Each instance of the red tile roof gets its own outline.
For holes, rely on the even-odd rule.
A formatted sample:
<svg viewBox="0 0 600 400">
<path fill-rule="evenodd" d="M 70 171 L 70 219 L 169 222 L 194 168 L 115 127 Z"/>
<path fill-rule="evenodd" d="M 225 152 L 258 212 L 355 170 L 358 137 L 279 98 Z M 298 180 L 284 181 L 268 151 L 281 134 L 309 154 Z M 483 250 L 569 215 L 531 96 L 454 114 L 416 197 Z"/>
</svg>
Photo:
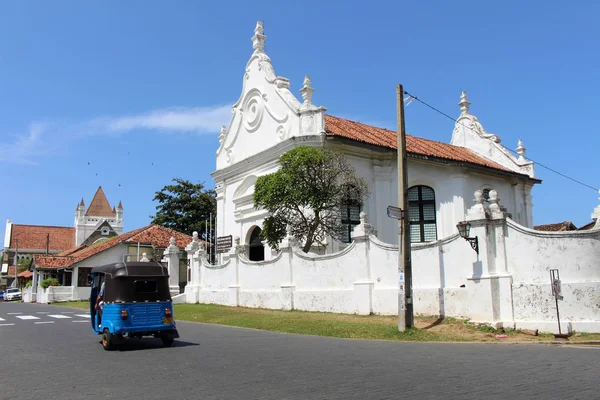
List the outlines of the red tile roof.
<svg viewBox="0 0 600 400">
<path fill-rule="evenodd" d="M 22 278 L 31 278 L 33 276 L 33 272 L 31 271 L 27 270 L 17 274 L 17 277 Z M 14 277 L 14 274 L 13 275 Z"/>
<path fill-rule="evenodd" d="M 534 226 L 534 230 L 543 231 L 555 232 L 560 231 L 572 231 L 577 230 L 576 226 L 570 221 L 565 221 L 565 222 L 549 224 L 540 225 Z"/>
<path fill-rule="evenodd" d="M 15 249 L 18 239 L 18 249 L 24 249 L 45 251 L 46 247 L 46 241 L 49 233 L 48 245 L 50 251 L 61 251 L 75 246 L 75 228 L 71 227 L 46 226 L 34 225 L 27 225 L 13 224 L 12 229 L 10 243 L 10 248 Z"/>
<path fill-rule="evenodd" d="M 69 255 L 86 247 L 88 246 L 86 244 L 82 244 L 78 246 L 77 246 L 56 254 L 58 256 L 65 256 Z"/>
<path fill-rule="evenodd" d="M 56 269 L 68 267 L 103 251 L 122 243 L 150 242 L 156 247 L 166 248 L 169 244 L 170 237 L 174 237 L 179 248 L 185 248 L 192 240 L 191 236 L 184 234 L 162 226 L 152 224 L 106 240 L 102 242 L 74 251 L 66 255 L 65 252 L 61 255 L 54 256 L 34 255 L 34 264 L 37 269 Z"/>
<path fill-rule="evenodd" d="M 578 228 L 577 230 L 588 230 L 592 229 L 595 225 L 596 223 L 596 219 L 594 219 L 589 223 L 584 225 Z"/>
<path fill-rule="evenodd" d="M 92 201 L 85 214 L 87 216 L 109 217 L 113 217 L 115 216 L 103 190 L 101 186 L 100 186 L 94 196 Z"/>
<path fill-rule="evenodd" d="M 397 150 L 397 132 L 390 130 L 376 127 L 345 119 L 329 115 L 325 115 L 325 128 L 327 136 L 340 137 L 377 146 Z M 464 162 L 504 171 L 514 172 L 492 161 L 486 159 L 465 148 L 453 145 L 416 137 L 410 135 L 406 135 L 406 141 L 407 153 L 422 156 L 433 157 L 455 161 Z"/>
</svg>

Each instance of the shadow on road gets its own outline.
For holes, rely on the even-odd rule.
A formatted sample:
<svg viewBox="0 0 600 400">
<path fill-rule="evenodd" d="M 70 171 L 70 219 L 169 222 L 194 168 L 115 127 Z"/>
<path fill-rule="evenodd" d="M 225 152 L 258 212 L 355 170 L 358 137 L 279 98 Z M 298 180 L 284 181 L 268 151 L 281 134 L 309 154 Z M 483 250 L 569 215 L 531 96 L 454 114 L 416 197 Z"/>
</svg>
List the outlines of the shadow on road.
<svg viewBox="0 0 600 400">
<path fill-rule="evenodd" d="M 126 339 L 123 343 L 114 345 L 115 350 L 120 351 L 129 351 L 150 350 L 166 348 L 162 343 L 161 339 L 147 338 L 140 339 Z M 199 346 L 199 343 L 185 342 L 187 341 L 174 340 L 174 341 L 171 347 L 173 348 L 182 347 Z M 101 341 L 97 343 L 101 343 Z"/>
</svg>

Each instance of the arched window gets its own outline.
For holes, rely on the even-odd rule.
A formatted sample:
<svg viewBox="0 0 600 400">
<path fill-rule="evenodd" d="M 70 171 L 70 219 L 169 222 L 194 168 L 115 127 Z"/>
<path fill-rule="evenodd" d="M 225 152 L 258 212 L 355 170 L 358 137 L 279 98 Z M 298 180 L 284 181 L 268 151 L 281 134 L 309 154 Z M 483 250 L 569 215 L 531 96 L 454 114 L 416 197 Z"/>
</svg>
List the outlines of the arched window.
<svg viewBox="0 0 600 400">
<path fill-rule="evenodd" d="M 265 257 L 264 254 L 264 247 L 259 235 L 262 229 L 257 226 L 255 226 L 252 231 L 250 236 L 249 245 L 249 253 L 248 257 L 250 261 L 263 261 Z"/>
<path fill-rule="evenodd" d="M 346 203 L 342 205 L 341 211 L 342 213 L 341 217 L 341 221 L 343 226 L 342 235 L 341 241 L 345 243 L 350 243 L 352 239 L 351 240 L 351 235 L 352 231 L 355 226 L 360 224 L 360 216 L 361 208 L 360 204 L 352 203 Z"/>
<path fill-rule="evenodd" d="M 486 188 L 482 190 L 482 194 L 485 201 L 485 202 L 489 204 L 489 200 L 490 188 Z"/>
<path fill-rule="evenodd" d="M 435 194 L 433 189 L 427 186 L 412 186 L 408 191 L 409 209 L 409 218 L 411 242 L 428 242 L 437 240 L 436 215 Z"/>
</svg>

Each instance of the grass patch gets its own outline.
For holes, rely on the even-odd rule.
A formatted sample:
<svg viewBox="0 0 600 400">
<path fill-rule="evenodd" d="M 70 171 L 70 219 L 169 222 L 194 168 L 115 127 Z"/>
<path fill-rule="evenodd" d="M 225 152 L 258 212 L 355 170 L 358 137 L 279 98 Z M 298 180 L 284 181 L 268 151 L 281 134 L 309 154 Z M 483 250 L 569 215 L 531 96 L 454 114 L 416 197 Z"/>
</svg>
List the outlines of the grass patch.
<svg viewBox="0 0 600 400">
<path fill-rule="evenodd" d="M 65 306 L 74 308 L 85 309 L 89 309 L 89 302 L 85 301 L 67 301 L 65 302 L 55 302 L 51 303 L 51 305 L 60 306 Z"/>
<path fill-rule="evenodd" d="M 345 338 L 431 342 L 435 341 L 444 342 L 549 342 L 554 340 L 553 334 L 541 334 L 535 337 L 526 335 L 517 330 L 505 330 L 484 326 L 469 325 L 467 321 L 453 318 L 415 317 L 415 327 L 408 329 L 404 332 L 397 332 L 397 316 L 369 316 L 316 312 L 274 310 L 240 307 L 233 307 L 211 304 L 174 304 L 174 315 L 176 320 L 208 323 L 289 333 Z M 600 334 L 583 334 L 579 336 L 569 337 L 569 342 L 600 340 Z M 63 306 L 85 309 L 89 307 L 88 302 L 62 302 L 52 304 Z M 507 333 L 508 338 L 498 339 L 495 334 Z"/>
</svg>

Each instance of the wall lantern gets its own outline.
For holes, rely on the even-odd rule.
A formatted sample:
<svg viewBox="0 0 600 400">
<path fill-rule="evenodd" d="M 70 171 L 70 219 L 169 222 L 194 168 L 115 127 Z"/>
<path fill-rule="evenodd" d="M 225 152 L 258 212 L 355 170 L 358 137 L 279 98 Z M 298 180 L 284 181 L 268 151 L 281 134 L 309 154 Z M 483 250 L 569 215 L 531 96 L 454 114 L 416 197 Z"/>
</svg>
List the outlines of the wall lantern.
<svg viewBox="0 0 600 400">
<path fill-rule="evenodd" d="M 469 236 L 471 225 L 469 222 L 465 221 L 461 221 L 456 225 L 459 232 L 460 236 L 469 242 L 473 250 L 475 250 L 477 254 L 479 254 L 478 243 L 478 237 L 472 237 L 474 238 L 469 237 Z"/>
</svg>

